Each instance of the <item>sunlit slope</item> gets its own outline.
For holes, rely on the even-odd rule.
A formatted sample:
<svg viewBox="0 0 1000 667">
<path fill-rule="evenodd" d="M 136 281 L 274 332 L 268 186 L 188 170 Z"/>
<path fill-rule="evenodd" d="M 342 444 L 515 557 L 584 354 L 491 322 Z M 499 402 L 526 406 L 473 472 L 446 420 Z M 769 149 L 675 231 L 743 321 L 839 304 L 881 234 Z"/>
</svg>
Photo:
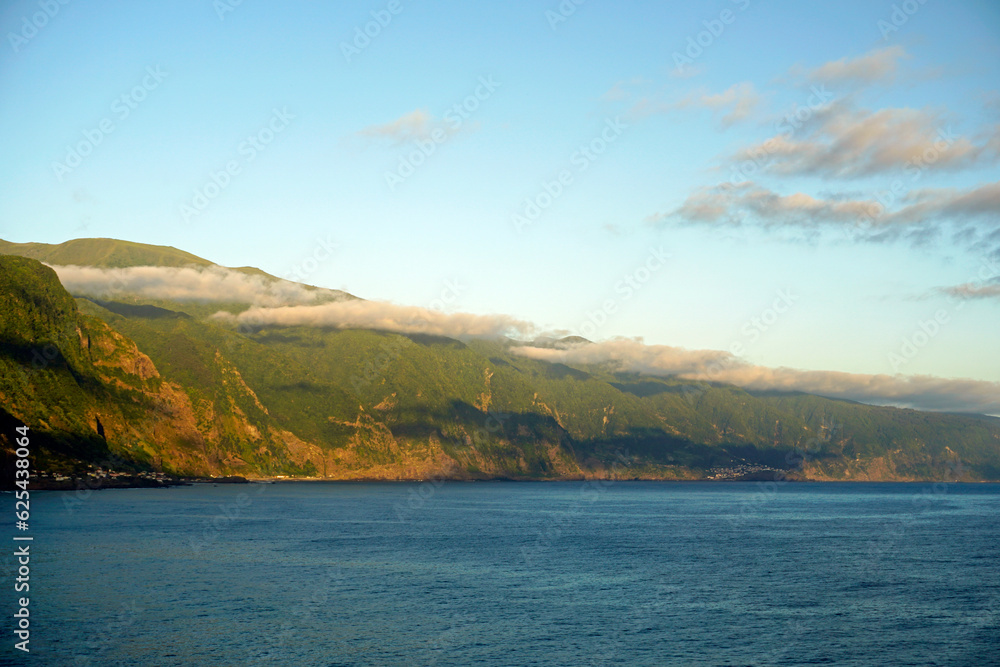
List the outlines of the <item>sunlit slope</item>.
<svg viewBox="0 0 1000 667">
<path fill-rule="evenodd" d="M 161 246 L 144 244 L 105 238 L 73 239 L 60 244 L 28 243 L 16 243 L 0 240 L 0 254 L 17 255 L 33 258 L 48 264 L 59 265 L 76 265 L 109 268 L 119 268 L 135 266 L 170 266 L 174 267 L 193 266 L 205 267 L 211 266 L 212 262 L 169 246 Z"/>
<path fill-rule="evenodd" d="M 547 363 L 518 356 L 515 343 L 505 340 L 462 341 L 441 337 L 313 327 L 241 326 L 209 316 L 218 305 L 146 300 L 133 294 L 126 300 L 72 299 L 49 269 L 32 260 L 3 256 L 2 364 L 5 371 L 0 393 L 3 410 L 51 435 L 62 457 L 85 459 L 116 451 L 141 465 L 177 471 L 302 475 L 343 479 L 488 478 L 555 479 L 603 476 L 684 480 L 739 470 L 822 479 L 1000 479 L 1000 419 L 876 407 L 806 395 L 755 394 L 736 387 L 619 373 L 610 368 Z M 54 360 L 32 369 L 33 359 L 51 352 Z M 226 304 L 232 313 L 248 305 Z"/>
<path fill-rule="evenodd" d="M 83 314 L 49 268 L 32 259 L 0 255 L 0 403 L 5 415 L 32 428 L 36 469 L 71 469 L 81 462 L 194 474 L 285 471 L 303 473 L 290 451 L 297 443 L 292 435 L 275 428 L 233 368 L 216 356 L 202 371 L 212 376 L 216 390 L 211 396 L 193 396 L 187 388 L 162 376 L 153 361 L 128 338 L 99 318 Z"/>
</svg>

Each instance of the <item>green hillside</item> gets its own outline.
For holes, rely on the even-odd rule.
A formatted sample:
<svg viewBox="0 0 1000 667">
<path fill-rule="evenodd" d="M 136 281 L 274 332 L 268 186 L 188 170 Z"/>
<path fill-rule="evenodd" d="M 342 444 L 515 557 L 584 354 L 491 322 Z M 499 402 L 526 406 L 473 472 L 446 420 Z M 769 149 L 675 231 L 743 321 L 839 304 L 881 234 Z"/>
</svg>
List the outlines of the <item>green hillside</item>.
<svg viewBox="0 0 1000 667">
<path fill-rule="evenodd" d="M 116 269 L 140 266 L 208 268 L 216 265 L 211 261 L 169 246 L 152 245 L 105 238 L 85 238 L 71 240 L 58 244 L 32 243 L 14 243 L 0 239 L 0 255 L 12 255 L 33 258 L 50 265 L 60 266 L 73 265 Z M 232 267 L 232 270 L 273 281 L 285 283 L 290 282 L 255 267 Z M 341 290 L 324 290 L 337 299 L 353 299 L 358 298 Z M 305 289 L 316 290 L 314 286 L 304 284 Z M 231 308 L 245 304 L 231 304 Z"/>
<path fill-rule="evenodd" d="M 169 266 L 173 267 L 194 266 L 205 267 L 213 265 L 209 261 L 172 247 L 143 244 L 104 238 L 73 239 L 60 244 L 28 243 L 13 243 L 0 239 L 0 254 L 29 257 L 53 265 L 69 265 L 92 266 L 106 268 L 121 268 L 133 266 Z"/>
<path fill-rule="evenodd" d="M 30 259 L 0 256 L 0 366 L 5 370 L 0 388 L 1 417 L 24 421 L 45 435 L 51 466 L 116 454 L 136 465 L 176 472 L 308 476 L 342 479 L 416 479 L 440 476 L 462 479 L 560 479 L 590 477 L 675 479 L 756 477 L 773 478 L 915 480 L 922 479 L 1000 479 L 1000 420 L 870 406 L 800 394 L 755 394 L 736 387 L 612 372 L 606 368 L 545 363 L 517 355 L 512 341 L 461 341 L 440 337 L 371 331 L 268 326 L 247 332 L 209 317 L 210 308 L 160 300 L 104 301 L 70 297 L 51 270 Z"/>
<path fill-rule="evenodd" d="M 164 378 L 149 357 L 130 340 L 98 318 L 79 312 L 75 301 L 61 286 L 53 270 L 32 259 L 0 255 L 0 404 L 4 418 L 17 420 L 31 427 L 36 448 L 35 468 L 69 472 L 84 463 L 114 460 L 127 468 L 197 474 L 228 473 L 244 471 L 303 473 L 288 450 L 295 437 L 272 427 L 248 388 L 242 385 L 223 357 L 212 358 L 204 371 L 215 376 L 217 390 L 211 396 L 192 396 L 185 388 Z"/>
</svg>

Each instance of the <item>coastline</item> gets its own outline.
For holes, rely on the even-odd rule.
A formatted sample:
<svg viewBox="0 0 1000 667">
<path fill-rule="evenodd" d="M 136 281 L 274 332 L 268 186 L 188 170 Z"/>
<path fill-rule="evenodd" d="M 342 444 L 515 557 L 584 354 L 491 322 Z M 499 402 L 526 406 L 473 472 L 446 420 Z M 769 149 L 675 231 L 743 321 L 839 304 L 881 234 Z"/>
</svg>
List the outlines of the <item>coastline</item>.
<svg viewBox="0 0 1000 667">
<path fill-rule="evenodd" d="M 616 477 L 581 476 L 553 478 L 532 478 L 499 476 L 484 478 L 438 477 L 401 478 L 367 477 L 337 478 L 325 477 L 246 477 L 235 475 L 212 477 L 173 476 L 162 474 L 157 477 L 137 475 L 122 475 L 103 477 L 92 476 L 57 479 L 50 477 L 32 477 L 29 483 L 29 491 L 62 491 L 151 488 L 169 488 L 186 486 L 230 484 L 304 484 L 317 483 L 340 484 L 429 484 L 437 486 L 447 483 L 551 483 L 594 482 L 603 484 L 640 482 L 721 484 L 735 483 L 782 484 L 786 483 L 833 484 L 999 484 L 1000 480 L 960 480 L 936 478 L 919 479 L 813 479 L 797 474 L 781 474 L 785 471 L 775 471 L 779 474 L 768 475 L 757 473 L 732 478 L 694 477 L 681 479 L 646 476 Z M 1 491 L 13 491 L 4 487 Z"/>
</svg>

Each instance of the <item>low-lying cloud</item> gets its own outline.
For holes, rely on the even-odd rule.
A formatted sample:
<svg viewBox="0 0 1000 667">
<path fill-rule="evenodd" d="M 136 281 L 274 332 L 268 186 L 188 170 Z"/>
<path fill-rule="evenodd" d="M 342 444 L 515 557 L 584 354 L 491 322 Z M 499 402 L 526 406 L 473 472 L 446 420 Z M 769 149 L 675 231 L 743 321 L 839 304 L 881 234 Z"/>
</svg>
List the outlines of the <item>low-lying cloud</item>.
<svg viewBox="0 0 1000 667">
<path fill-rule="evenodd" d="M 296 283 L 275 280 L 222 267 L 133 267 L 118 269 L 72 266 L 53 266 L 67 290 L 75 295 L 106 298 L 127 294 L 144 298 L 207 303 L 235 302 L 253 305 L 238 315 L 221 311 L 212 316 L 218 321 L 251 328 L 267 326 L 301 326 L 344 329 L 372 329 L 407 334 L 426 334 L 459 339 L 479 338 L 528 340 L 540 334 L 535 324 L 506 315 L 479 315 L 467 313 L 446 313 L 431 309 L 355 299 L 344 299 L 339 291 L 310 289 Z M 512 348 L 516 354 L 543 361 L 576 364 L 609 364 L 617 370 L 732 384 L 755 390 L 799 391 L 869 403 L 929 410 L 961 411 L 1000 415 L 1000 383 L 919 376 L 868 375 L 755 366 L 725 351 L 695 350 L 659 345 L 646 345 L 635 339 L 615 339 L 604 342 L 541 348 L 528 345 Z M 965 298 L 995 298 L 1000 296 L 1000 286 L 993 280 L 946 289 L 954 296 Z"/>
<path fill-rule="evenodd" d="M 321 304 L 277 307 L 254 307 L 235 316 L 224 312 L 216 313 L 215 318 L 248 327 L 279 326 L 301 326 L 346 329 L 373 329 L 406 334 L 427 334 L 461 339 L 477 338 L 526 337 L 536 332 L 533 324 L 505 315 L 478 315 L 466 313 L 446 313 L 431 309 L 372 301 L 354 300 Z"/>
<path fill-rule="evenodd" d="M 727 383 L 753 390 L 801 392 L 868 403 L 926 410 L 973 412 L 1000 416 L 1000 383 L 961 379 L 947 379 L 928 376 L 869 375 L 829 371 L 813 371 L 785 368 L 770 368 L 751 364 L 725 351 L 694 350 L 658 345 L 646 345 L 636 339 L 617 339 L 610 341 L 553 348 L 519 347 L 513 350 L 523 356 L 544 361 L 571 364 L 608 364 L 616 370 L 659 376 L 676 376 L 693 380 Z"/>
<path fill-rule="evenodd" d="M 126 294 L 152 299 L 172 300 L 182 302 L 219 303 L 230 302 L 266 306 L 314 303 L 318 301 L 337 297 L 343 293 L 322 289 L 310 289 L 298 283 L 272 279 L 219 266 L 201 267 L 173 267 L 141 266 L 116 269 L 69 265 L 52 266 L 65 288 L 73 295 L 107 299 Z"/>
</svg>

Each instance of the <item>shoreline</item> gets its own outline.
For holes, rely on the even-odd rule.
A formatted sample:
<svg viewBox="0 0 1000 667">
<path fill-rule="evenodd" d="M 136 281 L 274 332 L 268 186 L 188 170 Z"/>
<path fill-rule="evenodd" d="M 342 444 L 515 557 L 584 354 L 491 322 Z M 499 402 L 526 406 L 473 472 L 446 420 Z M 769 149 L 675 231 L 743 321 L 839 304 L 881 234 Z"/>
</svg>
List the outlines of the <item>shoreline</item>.
<svg viewBox="0 0 1000 667">
<path fill-rule="evenodd" d="M 85 481 L 79 478 L 63 480 L 32 479 L 29 483 L 28 491 L 64 491 L 149 488 L 162 489 L 187 486 L 218 485 L 316 484 L 431 484 L 435 486 L 446 484 L 499 483 L 565 483 L 598 482 L 607 485 L 616 483 L 711 484 L 829 484 L 909 484 L 914 485 L 937 484 L 1000 484 L 1000 480 L 952 480 L 936 479 L 914 480 L 844 480 L 789 478 L 714 479 L 610 478 L 559 478 L 547 479 L 502 477 L 477 479 L 449 478 L 358 478 L 346 479 L 311 477 L 307 478 L 277 478 L 230 476 L 215 478 L 181 477 L 171 477 L 158 480 L 125 476 L 114 478 L 90 478 Z M 2 488 L 1 492 L 11 492 L 15 489 Z"/>
</svg>

